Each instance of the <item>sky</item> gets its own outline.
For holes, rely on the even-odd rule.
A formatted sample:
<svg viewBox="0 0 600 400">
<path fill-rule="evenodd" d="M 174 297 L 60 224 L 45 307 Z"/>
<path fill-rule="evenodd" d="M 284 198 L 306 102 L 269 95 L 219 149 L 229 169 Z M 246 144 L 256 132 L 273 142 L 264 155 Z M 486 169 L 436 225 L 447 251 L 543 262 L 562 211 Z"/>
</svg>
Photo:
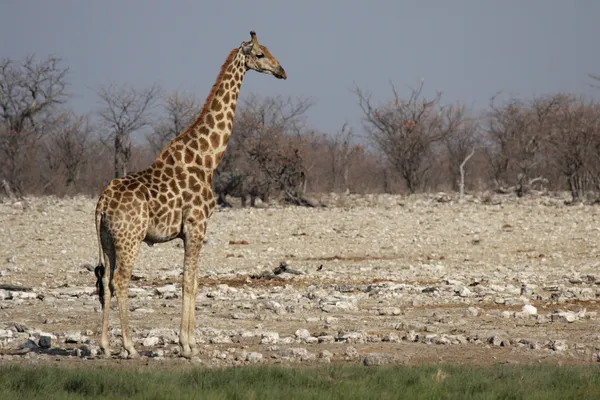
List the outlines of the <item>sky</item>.
<svg viewBox="0 0 600 400">
<path fill-rule="evenodd" d="M 440 90 L 443 102 L 452 103 L 459 101 L 476 110 L 487 108 L 490 97 L 499 92 L 526 98 L 563 90 L 600 98 L 600 90 L 591 88 L 589 74 L 600 74 L 600 0 L 331 0 L 229 0 L 225 1 L 183 0 L 0 0 L 0 58 L 19 59 L 31 54 L 44 58 L 50 54 L 61 57 L 70 69 L 69 75 L 71 99 L 68 104 L 78 113 L 95 112 L 100 106 L 94 90 L 105 83 L 127 84 L 142 88 L 158 83 L 167 92 L 178 90 L 196 95 L 200 102 L 204 101 L 229 51 L 249 39 L 249 30 L 255 30 L 262 45 L 266 45 L 286 70 L 288 77 L 285 81 L 251 71 L 247 74 L 242 87 L 241 99 L 251 94 L 311 99 L 315 103 L 307 114 L 310 126 L 320 132 L 334 132 L 346 122 L 360 131 L 361 113 L 353 88 L 359 87 L 370 93 L 375 104 L 391 99 L 390 81 L 403 96 L 424 79 L 424 94 L 430 97 Z"/>
</svg>

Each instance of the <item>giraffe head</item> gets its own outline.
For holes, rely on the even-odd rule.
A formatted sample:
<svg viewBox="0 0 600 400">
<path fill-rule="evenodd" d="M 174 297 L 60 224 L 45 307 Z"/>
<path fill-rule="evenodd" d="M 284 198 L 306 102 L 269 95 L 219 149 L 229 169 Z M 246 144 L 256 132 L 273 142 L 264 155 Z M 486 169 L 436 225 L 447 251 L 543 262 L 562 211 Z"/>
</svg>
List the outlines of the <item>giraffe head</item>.
<svg viewBox="0 0 600 400">
<path fill-rule="evenodd" d="M 252 39 L 248 42 L 242 42 L 241 49 L 246 59 L 246 68 L 251 69 L 255 71 L 272 75 L 279 79 L 285 79 L 287 78 L 285 70 L 281 66 L 277 59 L 269 52 L 268 48 L 259 44 L 255 32 L 251 30 L 250 34 Z"/>
</svg>

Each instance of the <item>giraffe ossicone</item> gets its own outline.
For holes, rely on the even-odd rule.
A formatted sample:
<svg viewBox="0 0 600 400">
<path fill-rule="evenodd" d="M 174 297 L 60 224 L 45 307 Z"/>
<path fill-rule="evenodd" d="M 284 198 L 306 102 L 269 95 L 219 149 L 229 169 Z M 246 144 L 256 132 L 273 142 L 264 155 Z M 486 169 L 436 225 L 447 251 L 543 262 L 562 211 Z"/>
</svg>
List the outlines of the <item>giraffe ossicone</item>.
<svg viewBox="0 0 600 400">
<path fill-rule="evenodd" d="M 195 122 L 171 141 L 161 152 L 151 166 L 142 171 L 112 180 L 101 194 L 96 207 L 95 218 L 99 247 L 99 264 L 95 270 L 99 297 L 103 310 L 100 346 L 105 356 L 110 356 L 108 333 L 110 304 L 112 295 L 117 299 L 122 331 L 123 347 L 131 358 L 137 355 L 131 336 L 128 317 L 128 286 L 135 260 L 142 241 L 150 244 L 166 242 L 180 237 L 184 243 L 184 259 L 182 293 L 182 312 L 179 341 L 182 355 L 189 358 L 198 352 L 195 337 L 195 308 L 198 285 L 197 271 L 201 247 L 205 236 L 207 221 L 214 211 L 216 203 L 212 188 L 212 176 L 226 149 L 231 131 L 240 88 L 245 74 L 249 70 L 270 74 L 279 79 L 287 79 L 286 72 L 265 46 L 260 45 L 253 30 L 251 40 L 232 50 L 225 61 L 202 109 Z"/>
</svg>

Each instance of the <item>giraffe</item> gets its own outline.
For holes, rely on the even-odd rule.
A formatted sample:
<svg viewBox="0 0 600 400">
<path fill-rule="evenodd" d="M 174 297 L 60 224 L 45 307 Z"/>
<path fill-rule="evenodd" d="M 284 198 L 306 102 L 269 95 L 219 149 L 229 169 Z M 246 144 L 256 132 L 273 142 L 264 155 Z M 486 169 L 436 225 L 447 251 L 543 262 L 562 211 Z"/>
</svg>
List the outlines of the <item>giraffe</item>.
<svg viewBox="0 0 600 400">
<path fill-rule="evenodd" d="M 195 308 L 198 285 L 197 269 L 208 220 L 214 210 L 216 203 L 212 188 L 212 176 L 224 153 L 231 133 L 238 96 L 244 75 L 249 70 L 272 75 L 279 79 L 287 79 L 286 72 L 266 47 L 259 44 L 255 31 L 250 31 L 251 39 L 229 53 L 198 117 L 192 125 L 172 140 L 161 152 L 151 166 L 142 171 L 112 180 L 100 195 L 95 212 L 95 219 L 99 250 L 99 263 L 95 270 L 97 291 L 103 311 L 100 347 L 105 357 L 110 357 L 108 334 L 111 296 L 116 296 L 122 331 L 122 343 L 128 357 L 133 358 L 138 355 L 131 338 L 128 316 L 128 286 L 133 266 L 142 242 L 152 245 L 181 238 L 184 245 L 184 257 L 182 291 L 182 309 L 179 341 L 182 357 L 190 358 L 198 352 L 195 337 Z"/>
</svg>

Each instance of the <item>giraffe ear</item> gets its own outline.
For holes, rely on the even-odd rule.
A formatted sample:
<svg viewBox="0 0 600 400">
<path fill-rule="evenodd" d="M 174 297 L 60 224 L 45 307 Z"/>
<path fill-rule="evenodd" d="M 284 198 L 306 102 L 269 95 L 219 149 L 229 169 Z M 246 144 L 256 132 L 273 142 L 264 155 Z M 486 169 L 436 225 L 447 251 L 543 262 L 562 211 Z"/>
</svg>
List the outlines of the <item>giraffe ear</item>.
<svg viewBox="0 0 600 400">
<path fill-rule="evenodd" d="M 250 43 L 242 43 L 242 50 L 245 55 L 247 55 L 251 53 L 254 43 L 252 42 L 248 42 Z"/>
</svg>

